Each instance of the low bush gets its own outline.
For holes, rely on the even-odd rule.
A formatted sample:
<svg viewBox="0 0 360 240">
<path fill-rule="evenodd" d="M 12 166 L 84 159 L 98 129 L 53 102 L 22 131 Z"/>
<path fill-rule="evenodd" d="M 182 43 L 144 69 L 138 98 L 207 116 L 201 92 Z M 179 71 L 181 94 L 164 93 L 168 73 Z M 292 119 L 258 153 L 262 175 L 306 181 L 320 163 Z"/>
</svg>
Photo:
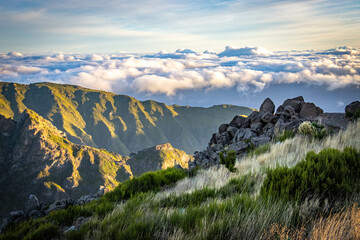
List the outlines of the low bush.
<svg viewBox="0 0 360 240">
<path fill-rule="evenodd" d="M 226 153 L 225 153 L 226 155 L 222 152 L 219 153 L 220 161 L 221 164 L 225 165 L 226 168 L 231 172 L 235 172 L 236 170 L 234 166 L 235 166 L 236 158 L 236 152 L 233 150 L 231 150 Z"/>
<path fill-rule="evenodd" d="M 301 134 L 313 137 L 314 138 L 320 140 L 324 138 L 327 134 L 327 130 L 326 130 L 325 126 L 322 125 L 315 122 L 312 122 L 306 121 L 302 123 L 301 123 L 298 129 L 298 132 Z"/>
<path fill-rule="evenodd" d="M 284 142 L 285 140 L 293 138 L 295 136 L 295 132 L 291 130 L 285 130 L 282 132 L 277 137 L 276 135 L 275 141 L 278 142 Z"/>
<path fill-rule="evenodd" d="M 173 168 L 167 168 L 169 169 L 152 172 L 148 172 L 138 177 L 134 177 L 133 179 L 129 179 L 122 183 L 111 192 L 107 193 L 103 198 L 113 201 L 117 201 L 124 200 L 128 199 L 137 194 L 143 192 L 158 191 L 164 186 L 173 184 L 179 180 L 187 176 L 186 170 Z"/>
<path fill-rule="evenodd" d="M 58 229 L 56 226 L 50 223 L 45 223 L 35 230 L 27 234 L 24 238 L 24 240 L 44 240 L 51 239 L 55 237 L 59 234 Z"/>
<path fill-rule="evenodd" d="M 323 150 L 317 154 L 312 151 L 308 153 L 305 159 L 292 168 L 284 167 L 279 167 L 267 171 L 267 176 L 261 188 L 261 195 L 267 197 L 272 196 L 281 198 L 285 200 L 290 200 L 301 201 L 308 197 L 317 195 L 324 199 L 332 199 L 345 197 L 359 190 L 360 170 L 360 153 L 353 148 L 345 148 L 342 152 L 338 150 L 329 148 Z"/>
</svg>

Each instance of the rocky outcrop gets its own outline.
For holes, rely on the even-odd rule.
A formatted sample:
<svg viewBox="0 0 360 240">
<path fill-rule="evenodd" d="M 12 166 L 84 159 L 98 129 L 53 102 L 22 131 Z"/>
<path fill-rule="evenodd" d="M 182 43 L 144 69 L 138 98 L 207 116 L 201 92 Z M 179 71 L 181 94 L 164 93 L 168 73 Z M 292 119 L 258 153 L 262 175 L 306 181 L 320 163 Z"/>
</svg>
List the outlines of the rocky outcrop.
<svg viewBox="0 0 360 240">
<path fill-rule="evenodd" d="M 345 107 L 345 110 L 346 116 L 351 117 L 353 116 L 356 111 L 360 111 L 360 103 L 359 101 L 355 101 L 351 103 Z"/>
<path fill-rule="evenodd" d="M 195 168 L 196 166 L 203 167 L 219 164 L 219 153 L 224 150 L 235 150 L 237 155 L 241 156 L 246 154 L 247 150 L 250 146 L 255 147 L 268 143 L 273 139 L 275 130 L 281 131 L 288 130 L 296 131 L 303 121 L 319 121 L 335 130 L 339 130 L 347 126 L 348 120 L 346 120 L 344 114 L 324 114 L 322 109 L 311 103 L 305 102 L 302 96 L 285 100 L 283 104 L 279 106 L 274 115 L 275 105 L 268 97 L 262 104 L 259 111 L 255 111 L 247 117 L 235 116 L 230 123 L 221 125 L 218 132 L 213 134 L 208 145 L 206 150 L 194 153 L 194 161 L 189 164 L 189 169 Z"/>
</svg>

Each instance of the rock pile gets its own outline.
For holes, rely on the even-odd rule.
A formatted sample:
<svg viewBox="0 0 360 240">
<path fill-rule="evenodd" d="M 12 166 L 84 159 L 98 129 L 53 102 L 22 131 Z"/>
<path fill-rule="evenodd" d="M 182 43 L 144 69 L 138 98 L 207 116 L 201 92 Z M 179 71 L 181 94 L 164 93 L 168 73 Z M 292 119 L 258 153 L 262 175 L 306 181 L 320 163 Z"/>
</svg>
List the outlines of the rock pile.
<svg viewBox="0 0 360 240">
<path fill-rule="evenodd" d="M 82 205 L 98 199 L 105 193 L 101 188 L 97 194 L 91 194 L 81 197 L 77 200 L 69 199 L 65 199 L 57 200 L 49 206 L 45 206 L 44 203 L 40 202 L 35 195 L 31 194 L 26 202 L 23 210 L 13 211 L 9 213 L 10 217 L 4 218 L 0 224 L 0 233 L 11 223 L 18 223 L 30 219 L 36 219 L 45 216 L 54 211 L 65 209 L 73 205 Z"/>
<path fill-rule="evenodd" d="M 219 153 L 226 148 L 229 150 L 235 150 L 237 155 L 246 154 L 246 150 L 252 145 L 256 147 L 270 142 L 274 136 L 275 130 L 281 131 L 286 130 L 292 130 L 296 131 L 301 123 L 308 120 L 313 121 L 323 114 L 323 110 L 312 103 L 305 102 L 302 96 L 299 97 L 288 99 L 281 105 L 277 109 L 275 114 L 275 105 L 271 99 L 267 98 L 262 104 L 259 111 L 252 112 L 247 118 L 240 116 L 235 116 L 229 124 L 223 124 L 219 127 L 219 131 L 213 134 L 206 150 L 194 153 L 194 161 L 189 164 L 189 169 L 191 170 L 197 166 L 204 167 L 219 164 Z"/>
</svg>

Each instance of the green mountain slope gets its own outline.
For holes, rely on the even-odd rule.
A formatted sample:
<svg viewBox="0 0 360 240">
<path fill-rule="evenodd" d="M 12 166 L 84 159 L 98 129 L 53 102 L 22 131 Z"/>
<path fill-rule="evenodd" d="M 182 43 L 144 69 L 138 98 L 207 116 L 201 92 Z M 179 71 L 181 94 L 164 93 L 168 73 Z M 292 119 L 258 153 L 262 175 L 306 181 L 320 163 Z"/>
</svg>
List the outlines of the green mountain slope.
<svg viewBox="0 0 360 240">
<path fill-rule="evenodd" d="M 26 109 L 20 116 L 18 122 L 0 115 L 0 187 L 2 194 L 0 201 L 0 216 L 6 215 L 10 210 L 22 209 L 22 205 L 31 194 L 35 194 L 40 200 L 46 203 L 50 203 L 57 199 L 74 198 L 97 192 L 100 188 L 107 192 L 113 190 L 120 182 L 133 177 L 132 168 L 135 176 L 151 171 L 173 167 L 176 163 L 187 169 L 191 157 L 184 152 L 173 148 L 170 144 L 159 145 L 139 152 L 128 157 L 123 157 L 118 154 L 105 150 L 72 143 L 66 137 L 64 132 L 60 131 L 49 122 L 31 110 Z"/>
<path fill-rule="evenodd" d="M 47 83 L 39 83 L 27 85 L 0 82 L 0 114 L 18 120 L 22 112 L 26 109 L 31 109 L 55 125 L 60 130 L 65 132 L 69 140 L 75 143 L 109 150 L 123 155 L 156 145 L 168 142 L 175 147 L 191 153 L 206 146 L 208 140 L 221 123 L 228 122 L 236 115 L 249 115 L 253 109 L 228 105 L 221 105 L 208 108 L 168 105 L 153 101 L 139 101 L 131 97 L 123 95 L 117 95 L 112 93 L 88 89 L 76 86 Z"/>
</svg>

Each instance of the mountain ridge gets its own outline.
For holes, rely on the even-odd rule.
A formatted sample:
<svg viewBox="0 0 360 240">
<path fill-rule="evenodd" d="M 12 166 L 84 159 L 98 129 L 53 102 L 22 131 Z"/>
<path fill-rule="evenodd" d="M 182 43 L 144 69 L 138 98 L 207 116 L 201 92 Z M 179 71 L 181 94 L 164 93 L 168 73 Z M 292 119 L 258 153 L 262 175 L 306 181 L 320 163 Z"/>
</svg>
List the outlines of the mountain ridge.
<svg viewBox="0 0 360 240">
<path fill-rule="evenodd" d="M 229 105 L 218 105 L 208 108 L 173 105 L 169 105 L 151 100 L 139 101 L 132 97 L 108 92 L 89 89 L 74 85 L 66 85 L 51 83 L 38 83 L 26 85 L 13 83 L 0 82 L 0 114 L 17 120 L 25 109 L 31 109 L 54 124 L 59 130 L 66 132 L 68 139 L 74 143 L 81 144 L 116 152 L 122 155 L 127 155 L 145 148 L 164 143 L 169 142 L 176 148 L 184 150 L 188 153 L 192 153 L 196 150 L 206 146 L 206 141 L 219 124 L 231 120 L 234 115 L 249 115 L 253 109 Z"/>
</svg>

